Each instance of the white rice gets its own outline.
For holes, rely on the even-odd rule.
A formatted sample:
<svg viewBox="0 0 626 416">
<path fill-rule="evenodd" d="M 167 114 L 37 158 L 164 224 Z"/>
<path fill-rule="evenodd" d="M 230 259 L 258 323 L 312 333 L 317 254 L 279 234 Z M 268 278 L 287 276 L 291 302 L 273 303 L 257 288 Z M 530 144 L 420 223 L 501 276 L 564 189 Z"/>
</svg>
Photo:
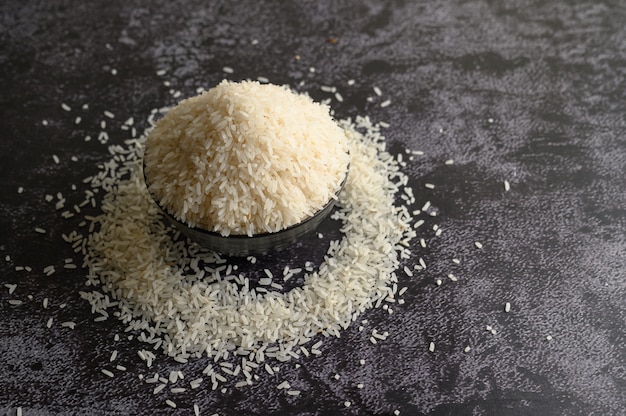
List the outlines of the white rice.
<svg viewBox="0 0 626 416">
<path fill-rule="evenodd" d="M 275 232 L 299 222 L 319 211 L 334 196 L 345 176 L 349 160 L 347 140 L 344 132 L 330 116 L 328 107 L 316 103 L 306 96 L 293 93 L 288 88 L 245 81 L 240 83 L 224 81 L 217 86 L 197 96 L 183 101 L 158 122 L 146 140 L 145 171 L 151 191 L 169 213 L 192 226 L 197 226 L 226 235 Z"/>
<path fill-rule="evenodd" d="M 280 390 L 281 389 L 289 389 L 290 387 L 290 383 L 288 381 L 284 381 L 275 387 Z"/>
<path fill-rule="evenodd" d="M 266 292 L 239 285 L 230 277 L 224 275 L 228 260 L 188 242 L 178 241 L 172 231 L 164 225 L 146 190 L 141 169 L 141 161 L 145 136 L 127 141 L 124 146 L 111 146 L 109 150 L 121 163 L 103 163 L 99 173 L 87 179 L 95 191 L 103 189 L 102 214 L 95 217 L 84 216 L 90 227 L 69 234 L 63 238 L 84 255 L 89 289 L 84 298 L 90 302 L 95 313 L 105 314 L 108 307 L 116 307 L 115 316 L 123 322 L 128 331 L 141 331 L 140 341 L 150 344 L 149 348 L 184 361 L 191 357 L 208 356 L 218 363 L 233 356 L 249 357 L 250 362 L 231 372 L 251 383 L 254 360 L 262 364 L 267 357 L 283 361 L 299 357 L 300 347 L 320 335 L 337 337 L 366 309 L 380 306 L 390 295 L 390 285 L 397 281 L 400 253 L 407 254 L 400 246 L 415 237 L 408 209 L 395 205 L 395 196 L 407 182 L 396 158 L 386 152 L 384 138 L 366 116 L 339 122 L 351 154 L 351 172 L 333 217 L 341 222 L 342 239 L 331 243 L 325 260 L 316 270 L 310 262 L 290 270 L 305 270 L 304 284 L 285 293 Z M 211 378 L 213 391 L 227 379 L 207 366 L 205 374 Z M 146 348 L 137 353 L 150 367 L 156 356 Z M 321 340 L 308 349 L 312 355 L 320 355 Z M 371 336 L 371 341 L 376 344 L 378 337 Z"/>
<path fill-rule="evenodd" d="M 169 380 L 170 383 L 175 384 L 178 380 L 178 372 L 176 371 L 170 371 L 168 380 Z"/>
</svg>

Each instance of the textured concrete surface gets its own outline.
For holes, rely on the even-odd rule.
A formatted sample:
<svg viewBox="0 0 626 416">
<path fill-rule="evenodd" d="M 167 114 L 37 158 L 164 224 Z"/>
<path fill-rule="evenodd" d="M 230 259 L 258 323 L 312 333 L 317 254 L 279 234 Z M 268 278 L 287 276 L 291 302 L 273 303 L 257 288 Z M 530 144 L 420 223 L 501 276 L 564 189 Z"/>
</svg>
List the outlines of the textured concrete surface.
<svg viewBox="0 0 626 416">
<path fill-rule="evenodd" d="M 0 3 L 0 284 L 17 284 L 15 291 L 0 287 L 0 414 L 14 415 L 20 405 L 24 415 L 192 414 L 193 402 L 206 414 L 235 415 L 391 414 L 397 409 L 404 415 L 626 415 L 626 179 L 626 9 L 621 1 L 540 2 L 438 1 L 155 2 L 123 1 L 86 3 L 54 0 Z M 416 209 L 428 200 L 439 213 L 419 230 L 429 247 L 415 246 L 410 268 L 422 257 L 428 265 L 426 271 L 399 278 L 409 289 L 392 314 L 377 309 L 364 314 L 366 331 L 351 326 L 340 338 L 324 342 L 324 355 L 281 366 L 279 375 L 261 374 L 261 381 L 251 388 L 212 392 L 206 387 L 184 393 L 152 395 L 153 386 L 138 382 L 138 374 L 152 375 L 135 354 L 142 344 L 127 337 L 117 322 L 94 323 L 88 306 L 76 293 L 85 286 L 81 270 L 62 270 L 64 259 L 74 255 L 60 235 L 75 228 L 75 222 L 64 220 L 43 197 L 61 192 L 70 202 L 82 199 L 83 178 L 96 172 L 96 165 L 108 159 L 107 149 L 96 140 L 105 109 L 116 113 L 116 120 L 107 120 L 112 144 L 125 139 L 118 126 L 131 115 L 142 128 L 151 109 L 176 102 L 169 89 L 193 96 L 196 87 L 213 85 L 226 76 L 231 79 L 265 76 L 275 83 L 287 83 L 320 99 L 331 96 L 318 90 L 320 85 L 337 85 L 345 102 L 331 102 L 339 118 L 363 115 L 390 123 L 386 133 L 391 151 L 424 150 L 406 166 L 418 198 Z M 291 259 L 322 258 L 324 240 L 313 238 L 285 254 Z M 114 349 L 128 370 L 111 379 L 100 372 Z M 183 366 L 159 357 L 159 372 L 183 367 L 188 377 L 205 367 L 203 359 Z M 274 387 L 284 379 L 303 392 L 300 397 L 287 397 Z M 387 341 L 374 345 L 367 340 L 372 327 L 391 333 Z M 282 256 L 268 256 L 263 264 L 281 269 Z M 58 272 L 47 278 L 42 269 L 54 264 Z M 78 324 L 73 331 L 59 324 L 70 319 Z M 441 226 L 444 234 L 434 239 L 432 224 Z M 179 403 L 175 411 L 164 404 L 166 397 Z M 232 76 L 222 73 L 224 65 L 234 68 Z M 381 98 L 373 94 L 373 85 L 383 90 Z M 509 180 L 512 189 L 505 193 L 502 181 Z M 16 271 L 15 266 L 30 266 L 32 271 Z M 448 281 L 448 272 L 458 276 L 459 282 Z M 503 312 L 505 302 L 511 302 L 511 313 Z"/>
</svg>

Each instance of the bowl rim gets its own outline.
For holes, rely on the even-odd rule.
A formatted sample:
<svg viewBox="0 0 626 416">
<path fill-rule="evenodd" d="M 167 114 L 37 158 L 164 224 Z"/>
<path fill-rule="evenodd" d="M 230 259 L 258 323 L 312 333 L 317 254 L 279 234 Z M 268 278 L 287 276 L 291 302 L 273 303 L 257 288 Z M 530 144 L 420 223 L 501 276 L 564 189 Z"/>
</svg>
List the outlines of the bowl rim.
<svg viewBox="0 0 626 416">
<path fill-rule="evenodd" d="M 326 211 L 329 206 L 335 204 L 339 199 L 340 194 L 343 190 L 347 182 L 350 170 L 350 160 L 348 161 L 343 178 L 338 188 L 333 195 L 318 211 L 299 222 L 274 232 L 266 232 L 254 234 L 252 236 L 245 234 L 230 234 L 226 236 L 218 232 L 195 226 L 191 226 L 177 218 L 166 209 L 149 189 L 149 182 L 145 170 L 145 153 L 143 154 L 141 166 L 144 183 L 152 201 L 155 203 L 162 213 L 166 214 L 169 220 L 173 221 L 189 230 L 214 238 L 222 238 L 231 240 L 240 239 L 247 239 L 260 238 L 270 236 L 277 236 L 283 233 L 287 233 L 308 223 L 316 219 L 318 215 Z M 348 155 L 351 153 L 348 151 Z"/>
</svg>

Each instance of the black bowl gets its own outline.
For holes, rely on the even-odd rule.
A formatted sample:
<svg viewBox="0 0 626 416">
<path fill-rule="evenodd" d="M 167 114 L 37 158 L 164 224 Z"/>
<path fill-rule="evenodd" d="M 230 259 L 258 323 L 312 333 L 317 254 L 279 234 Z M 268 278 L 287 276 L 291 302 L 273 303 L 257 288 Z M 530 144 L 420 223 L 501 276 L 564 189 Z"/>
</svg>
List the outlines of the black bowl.
<svg viewBox="0 0 626 416">
<path fill-rule="evenodd" d="M 213 251 L 226 255 L 235 256 L 263 255 L 290 247 L 304 236 L 314 231 L 331 212 L 337 199 L 332 197 L 326 205 L 312 216 L 305 219 L 299 223 L 273 233 L 262 233 L 251 236 L 245 235 L 235 235 L 223 236 L 219 233 L 196 227 L 192 227 L 174 217 L 163 208 L 155 196 L 150 192 L 151 197 L 158 207 L 162 215 L 185 236 L 202 246 Z M 348 178 L 349 164 L 346 174 L 335 196 L 338 197 Z M 148 182 L 144 171 L 144 179 L 148 187 Z"/>
</svg>

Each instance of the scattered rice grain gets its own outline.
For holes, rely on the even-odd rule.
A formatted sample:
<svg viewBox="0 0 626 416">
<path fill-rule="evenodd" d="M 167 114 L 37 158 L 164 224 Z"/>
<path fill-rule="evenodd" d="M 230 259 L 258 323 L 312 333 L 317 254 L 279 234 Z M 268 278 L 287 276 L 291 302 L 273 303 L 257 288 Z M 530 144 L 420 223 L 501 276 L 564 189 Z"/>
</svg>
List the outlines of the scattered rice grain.
<svg viewBox="0 0 626 416">
<path fill-rule="evenodd" d="M 101 372 L 107 376 L 112 378 L 113 376 L 114 378 L 114 374 L 110 371 L 106 369 L 101 369 Z"/>
</svg>

